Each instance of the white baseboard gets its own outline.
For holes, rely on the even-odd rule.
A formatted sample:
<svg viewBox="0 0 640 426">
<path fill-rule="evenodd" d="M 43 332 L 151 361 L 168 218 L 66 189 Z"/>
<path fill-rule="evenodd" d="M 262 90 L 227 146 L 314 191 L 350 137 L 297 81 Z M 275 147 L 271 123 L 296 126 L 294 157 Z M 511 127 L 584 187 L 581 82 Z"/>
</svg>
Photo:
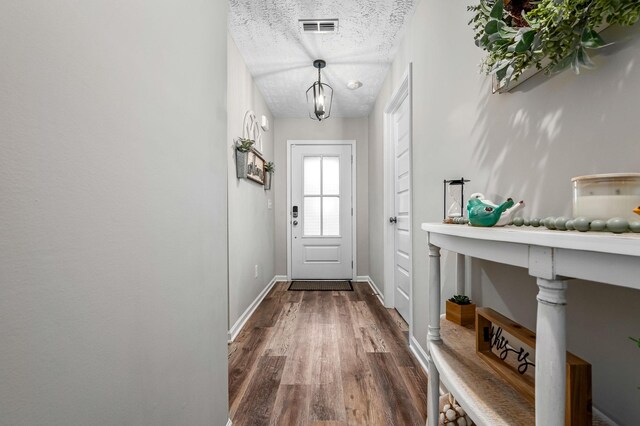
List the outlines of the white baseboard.
<svg viewBox="0 0 640 426">
<path fill-rule="evenodd" d="M 230 418 L 229 418 L 227 423 L 226 426 L 232 426 L 232 422 Z"/>
<path fill-rule="evenodd" d="M 372 289 L 384 307 L 384 293 L 381 292 L 372 279 L 368 276 L 358 276 L 357 279 L 359 281 L 366 281 Z"/>
<path fill-rule="evenodd" d="M 612 426 L 617 426 L 618 424 L 603 413 L 594 406 L 592 408 L 593 414 L 595 414 L 607 424 L 607 425 Z"/>
<path fill-rule="evenodd" d="M 421 366 L 424 372 L 428 375 L 428 368 L 427 355 L 426 353 L 417 340 L 414 336 L 410 336 L 409 347 Z"/>
<path fill-rule="evenodd" d="M 247 321 L 261 302 L 278 280 L 276 275 L 269 283 L 261 292 L 245 311 L 231 328 L 228 332 L 228 343 L 233 342 Z"/>
<path fill-rule="evenodd" d="M 285 281 L 289 281 L 289 279 L 287 275 L 276 275 L 274 278 L 275 281 L 278 282 Z"/>
<path fill-rule="evenodd" d="M 355 281 L 360 282 L 368 282 L 369 278 L 368 276 L 356 276 L 356 277 Z"/>
</svg>

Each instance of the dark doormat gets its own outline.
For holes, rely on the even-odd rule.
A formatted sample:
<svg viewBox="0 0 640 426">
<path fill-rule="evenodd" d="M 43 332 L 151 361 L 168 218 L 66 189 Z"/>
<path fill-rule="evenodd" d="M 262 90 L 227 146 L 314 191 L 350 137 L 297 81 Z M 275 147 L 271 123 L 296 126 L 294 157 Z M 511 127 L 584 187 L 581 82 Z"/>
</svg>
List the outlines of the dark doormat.
<svg viewBox="0 0 640 426">
<path fill-rule="evenodd" d="M 290 291 L 353 291 L 353 287 L 351 281 L 292 281 L 288 289 Z"/>
</svg>

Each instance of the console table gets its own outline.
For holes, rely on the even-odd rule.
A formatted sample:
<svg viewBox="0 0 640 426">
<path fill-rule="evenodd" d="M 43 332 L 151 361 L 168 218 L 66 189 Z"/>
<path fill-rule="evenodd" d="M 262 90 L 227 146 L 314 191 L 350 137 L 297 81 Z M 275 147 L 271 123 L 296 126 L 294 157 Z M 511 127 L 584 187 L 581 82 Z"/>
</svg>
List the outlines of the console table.
<svg viewBox="0 0 640 426">
<path fill-rule="evenodd" d="M 429 323 L 427 340 L 429 377 L 428 408 L 428 426 L 438 426 L 438 413 L 439 385 L 440 379 L 478 425 L 501 425 L 534 424 L 541 426 L 563 426 L 565 419 L 566 357 L 566 297 L 567 279 L 578 278 L 636 289 L 640 289 L 640 234 L 615 234 L 604 232 L 551 231 L 538 228 L 486 228 L 436 223 L 424 223 L 421 228 L 428 233 L 429 259 Z M 440 248 L 458 253 L 458 275 L 461 271 L 460 262 L 464 255 L 525 268 L 536 278 L 539 289 L 537 301 L 535 404 L 528 401 L 495 375 L 475 354 L 474 334 L 471 330 L 459 327 L 441 318 Z"/>
</svg>

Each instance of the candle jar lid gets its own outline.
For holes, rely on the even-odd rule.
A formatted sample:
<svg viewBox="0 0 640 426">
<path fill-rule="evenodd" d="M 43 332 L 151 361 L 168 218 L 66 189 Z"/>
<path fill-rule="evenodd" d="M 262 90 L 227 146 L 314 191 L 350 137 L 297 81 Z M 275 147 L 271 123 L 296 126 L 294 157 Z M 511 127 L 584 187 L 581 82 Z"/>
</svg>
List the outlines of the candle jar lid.
<svg viewBox="0 0 640 426">
<path fill-rule="evenodd" d="M 570 180 L 573 182 L 583 182 L 587 183 L 608 182 L 633 182 L 640 181 L 640 173 L 608 173 L 610 174 L 605 174 L 587 175 L 583 176 L 575 177 Z"/>
</svg>

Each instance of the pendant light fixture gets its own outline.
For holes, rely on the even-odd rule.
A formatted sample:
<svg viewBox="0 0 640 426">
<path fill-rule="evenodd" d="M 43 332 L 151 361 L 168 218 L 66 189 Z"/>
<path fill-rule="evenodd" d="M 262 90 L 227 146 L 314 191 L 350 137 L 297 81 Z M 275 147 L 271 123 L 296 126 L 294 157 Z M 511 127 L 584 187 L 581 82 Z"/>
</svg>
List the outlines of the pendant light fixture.
<svg viewBox="0 0 640 426">
<path fill-rule="evenodd" d="M 309 106 L 309 115 L 311 119 L 321 121 L 330 117 L 332 103 L 333 91 L 332 87 L 321 81 L 321 69 L 326 67 L 326 61 L 318 59 L 313 62 L 313 66 L 318 69 L 318 80 L 312 84 L 306 92 L 307 102 Z"/>
</svg>

